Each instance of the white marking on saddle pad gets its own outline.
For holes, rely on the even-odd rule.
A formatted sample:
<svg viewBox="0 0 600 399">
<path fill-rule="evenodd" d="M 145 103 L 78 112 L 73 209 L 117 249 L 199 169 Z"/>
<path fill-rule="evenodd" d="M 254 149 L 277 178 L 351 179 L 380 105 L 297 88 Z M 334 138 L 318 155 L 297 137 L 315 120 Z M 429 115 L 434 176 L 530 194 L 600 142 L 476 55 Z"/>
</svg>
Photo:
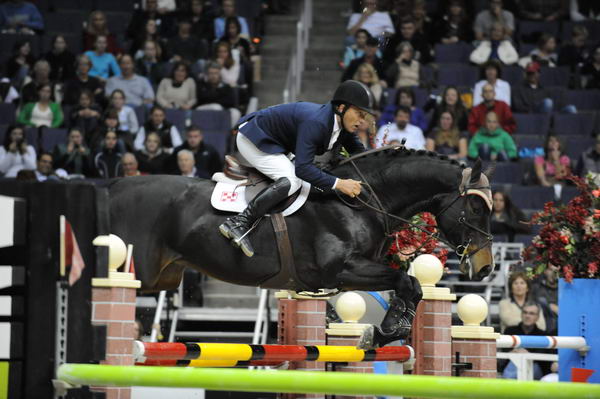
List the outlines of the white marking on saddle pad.
<svg viewBox="0 0 600 399">
<path fill-rule="evenodd" d="M 227 212 L 238 213 L 244 210 L 247 205 L 245 198 L 245 186 L 239 186 L 245 181 L 238 181 L 226 178 L 230 181 L 218 181 L 213 191 L 211 198 L 211 205 L 218 210 Z M 300 193 L 296 200 L 287 208 L 282 212 L 283 216 L 288 216 L 294 213 L 302 207 L 306 201 L 310 192 L 311 185 L 303 180 Z"/>
</svg>

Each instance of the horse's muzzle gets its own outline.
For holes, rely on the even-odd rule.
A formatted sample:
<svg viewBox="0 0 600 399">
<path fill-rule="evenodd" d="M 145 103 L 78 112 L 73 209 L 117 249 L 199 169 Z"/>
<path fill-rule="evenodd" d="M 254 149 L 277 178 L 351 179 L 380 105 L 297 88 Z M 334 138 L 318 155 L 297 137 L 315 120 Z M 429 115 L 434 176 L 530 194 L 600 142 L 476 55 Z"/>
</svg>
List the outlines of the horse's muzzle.
<svg viewBox="0 0 600 399">
<path fill-rule="evenodd" d="M 468 249 L 468 251 L 473 254 L 471 256 L 467 255 L 468 261 L 466 260 L 460 264 L 460 270 L 472 280 L 475 281 L 480 281 L 491 274 L 494 269 L 494 262 L 492 253 L 489 247 L 478 250 L 471 245 Z"/>
</svg>

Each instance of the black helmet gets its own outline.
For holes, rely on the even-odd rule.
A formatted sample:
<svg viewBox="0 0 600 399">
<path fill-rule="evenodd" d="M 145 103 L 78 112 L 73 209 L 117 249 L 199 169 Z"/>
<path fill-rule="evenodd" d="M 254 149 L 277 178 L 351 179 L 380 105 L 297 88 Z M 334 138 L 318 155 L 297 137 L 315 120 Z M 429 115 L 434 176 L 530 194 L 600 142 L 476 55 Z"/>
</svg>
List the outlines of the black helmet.
<svg viewBox="0 0 600 399">
<path fill-rule="evenodd" d="M 374 98 L 369 88 L 362 83 L 354 80 L 347 80 L 338 86 L 334 94 L 332 101 L 333 105 L 346 104 L 354 106 L 370 114 L 374 114 Z"/>
</svg>

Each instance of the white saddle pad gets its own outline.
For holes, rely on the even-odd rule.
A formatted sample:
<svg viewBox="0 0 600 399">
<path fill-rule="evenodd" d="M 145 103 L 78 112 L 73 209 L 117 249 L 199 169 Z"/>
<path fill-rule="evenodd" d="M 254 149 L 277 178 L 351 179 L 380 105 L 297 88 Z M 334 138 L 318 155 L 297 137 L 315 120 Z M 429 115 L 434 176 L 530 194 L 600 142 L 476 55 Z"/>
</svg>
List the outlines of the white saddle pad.
<svg viewBox="0 0 600 399">
<path fill-rule="evenodd" d="M 247 180 L 234 180 L 227 177 L 221 171 L 212 175 L 212 180 L 217 183 L 212 193 L 211 200 L 211 205 L 216 209 L 222 211 L 236 213 L 242 212 L 247 206 L 245 195 L 245 191 L 246 187 L 242 185 Z M 283 216 L 288 216 L 294 213 L 303 206 L 307 199 L 310 192 L 311 185 L 303 180 L 300 193 L 294 202 L 282 212 Z"/>
</svg>

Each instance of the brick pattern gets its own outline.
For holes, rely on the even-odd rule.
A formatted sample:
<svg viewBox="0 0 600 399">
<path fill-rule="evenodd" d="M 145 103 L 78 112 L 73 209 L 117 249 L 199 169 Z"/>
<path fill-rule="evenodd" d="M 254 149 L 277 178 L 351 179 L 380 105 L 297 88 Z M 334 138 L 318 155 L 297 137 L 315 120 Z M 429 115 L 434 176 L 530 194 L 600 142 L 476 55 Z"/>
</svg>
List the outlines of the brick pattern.
<svg viewBox="0 0 600 399">
<path fill-rule="evenodd" d="M 92 287 L 92 324 L 107 325 L 107 338 L 105 359 L 100 362 L 101 364 L 120 365 L 134 365 L 133 350 L 133 344 L 135 321 L 136 290 L 132 288 L 112 287 Z M 106 399 L 131 399 L 131 388 L 105 387 L 96 387 L 91 390 L 106 392 Z"/>
<path fill-rule="evenodd" d="M 456 352 L 460 353 L 459 362 L 472 363 L 472 370 L 462 370 L 461 376 L 469 377 L 488 378 L 496 378 L 497 374 L 496 352 L 497 350 L 495 340 L 477 339 L 465 339 L 455 338 L 452 342 L 452 350 L 453 356 Z"/>
<path fill-rule="evenodd" d="M 451 376 L 452 372 L 452 357 L 451 336 L 450 332 L 451 328 L 451 301 L 445 300 L 422 300 L 418 305 L 415 319 L 413 325 L 411 342 L 415 350 L 416 361 L 413 370 L 413 374 L 424 375 Z"/>
<path fill-rule="evenodd" d="M 347 363 L 333 363 L 331 367 L 333 371 L 363 373 L 374 373 L 373 362 L 349 362 Z M 360 337 L 341 336 L 329 335 L 327 337 L 327 345 L 338 346 L 357 346 Z M 334 399 L 374 399 L 374 396 L 346 396 L 336 395 Z"/>
<path fill-rule="evenodd" d="M 326 321 L 326 300 L 320 299 L 279 299 L 278 304 L 278 343 L 290 345 L 325 345 L 326 341 L 325 331 Z M 288 369 L 312 371 L 325 371 L 325 362 L 305 361 L 307 362 L 290 362 Z M 297 399 L 301 398 L 324 399 L 324 396 L 319 394 L 279 394 L 280 399 Z"/>
</svg>

